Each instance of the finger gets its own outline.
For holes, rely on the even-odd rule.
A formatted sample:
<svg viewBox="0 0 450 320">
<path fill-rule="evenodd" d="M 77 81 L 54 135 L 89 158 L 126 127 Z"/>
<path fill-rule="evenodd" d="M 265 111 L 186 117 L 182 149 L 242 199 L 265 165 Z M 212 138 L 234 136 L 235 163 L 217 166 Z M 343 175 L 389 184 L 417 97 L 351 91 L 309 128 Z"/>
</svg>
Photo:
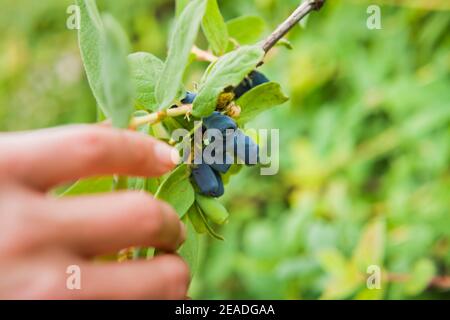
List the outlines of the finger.
<svg viewBox="0 0 450 320">
<path fill-rule="evenodd" d="M 89 256 L 114 252 L 130 246 L 149 246 L 172 252 L 177 249 L 184 240 L 185 236 L 184 226 L 173 209 L 167 204 L 155 199 L 146 193 L 132 192 L 123 192 L 107 195 L 66 198 L 49 200 L 51 208 L 46 216 L 48 228 L 46 242 L 55 243 L 67 247 L 80 254 Z"/>
<path fill-rule="evenodd" d="M 3 174 L 11 175 L 33 187 L 41 189 L 47 189 L 53 186 L 80 178 L 98 175 L 117 174 L 139 176 L 159 176 L 171 170 L 178 160 L 173 148 L 164 143 L 140 133 L 93 125 L 81 125 L 43 130 L 33 133 L 9 134 L 0 136 L 0 167 L 5 169 Z"/>
<path fill-rule="evenodd" d="M 95 264 L 90 264 L 82 267 L 82 286 L 81 290 L 76 290 L 74 298 L 91 299 L 185 299 L 190 281 L 189 269 L 183 260 L 177 256 L 173 255 L 163 255 L 155 258 L 149 261 L 132 261 L 123 263 Z"/>
</svg>

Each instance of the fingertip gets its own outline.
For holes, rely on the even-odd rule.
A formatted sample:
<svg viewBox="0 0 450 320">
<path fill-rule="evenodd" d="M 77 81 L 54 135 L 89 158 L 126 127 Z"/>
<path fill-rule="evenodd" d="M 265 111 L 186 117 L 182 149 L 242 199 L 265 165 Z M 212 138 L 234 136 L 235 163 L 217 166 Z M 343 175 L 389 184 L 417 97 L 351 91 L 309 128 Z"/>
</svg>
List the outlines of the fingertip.
<svg viewBox="0 0 450 320">
<path fill-rule="evenodd" d="M 158 141 L 154 146 L 154 151 L 155 157 L 156 159 L 166 172 L 172 169 L 177 165 L 179 164 L 180 160 L 179 153 L 178 155 L 178 150 L 165 143 L 161 142 Z"/>
<path fill-rule="evenodd" d="M 169 291 L 172 292 L 174 298 L 179 299 L 183 299 L 186 297 L 189 286 L 191 281 L 190 276 L 190 270 L 186 262 L 177 255 L 168 255 L 170 254 L 157 257 L 164 266 L 164 268 L 167 273 L 168 279 L 170 279 L 169 284 Z"/>
</svg>

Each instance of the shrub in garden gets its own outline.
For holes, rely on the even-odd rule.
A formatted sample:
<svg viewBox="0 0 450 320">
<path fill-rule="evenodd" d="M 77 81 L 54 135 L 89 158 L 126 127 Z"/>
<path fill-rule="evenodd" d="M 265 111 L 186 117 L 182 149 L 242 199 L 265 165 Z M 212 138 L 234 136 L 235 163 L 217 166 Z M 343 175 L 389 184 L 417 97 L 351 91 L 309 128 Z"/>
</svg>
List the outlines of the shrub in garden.
<svg viewBox="0 0 450 320">
<path fill-rule="evenodd" d="M 231 175 L 238 172 L 239 167 L 234 158 L 238 158 L 246 165 L 257 165 L 259 146 L 241 130 L 250 119 L 267 109 L 283 103 L 287 100 L 279 84 L 272 82 L 256 69 L 262 64 L 265 54 L 305 15 L 321 6 L 324 1 L 312 1 L 302 4 L 293 15 L 263 42 L 252 45 L 241 45 L 230 35 L 215 0 L 177 1 L 177 16 L 169 44 L 168 56 L 164 62 L 149 52 L 129 53 L 130 49 L 127 37 L 114 18 L 109 15 L 99 13 L 94 0 L 78 0 L 81 16 L 79 35 L 80 49 L 89 83 L 96 100 L 101 121 L 105 118 L 115 127 L 137 130 L 173 144 L 178 143 L 170 139 L 172 131 L 184 129 L 191 133 L 185 138 L 192 142 L 195 131 L 219 130 L 224 147 L 216 154 L 224 161 L 197 164 L 190 161 L 181 164 L 172 172 L 161 179 L 148 178 L 114 177 L 80 181 L 67 191 L 66 195 L 126 188 L 151 192 L 158 198 L 171 204 L 188 227 L 189 237 L 180 252 L 195 269 L 197 245 L 196 233 L 207 233 L 218 239 L 223 238 L 214 231 L 210 223 L 223 224 L 228 220 L 229 213 L 216 198 L 225 192 L 223 175 Z M 211 62 L 194 92 L 186 92 L 183 82 L 183 75 L 192 57 Z M 194 46 L 197 35 L 201 28 L 210 45 L 209 51 L 203 51 Z M 136 249 L 135 255 L 148 255 L 153 251 Z M 202 149 L 211 142 L 207 135 L 201 146 Z M 196 121 L 202 121 L 202 127 L 196 127 Z"/>
</svg>

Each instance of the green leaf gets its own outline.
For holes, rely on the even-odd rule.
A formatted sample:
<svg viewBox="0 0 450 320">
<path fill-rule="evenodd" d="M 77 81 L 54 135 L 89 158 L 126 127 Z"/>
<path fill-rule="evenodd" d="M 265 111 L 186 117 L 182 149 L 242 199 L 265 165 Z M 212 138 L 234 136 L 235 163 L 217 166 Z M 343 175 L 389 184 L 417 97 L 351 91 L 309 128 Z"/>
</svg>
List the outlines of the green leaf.
<svg viewBox="0 0 450 320">
<path fill-rule="evenodd" d="M 179 250 L 178 252 L 182 258 L 186 261 L 189 266 L 191 273 L 191 278 L 197 270 L 199 257 L 199 236 L 187 216 L 182 219 L 186 227 L 186 231 L 187 235 L 186 240 Z"/>
<path fill-rule="evenodd" d="M 241 113 L 239 119 L 238 119 L 240 123 L 244 123 L 251 120 L 255 117 L 260 113 L 268 109 L 284 103 L 290 99 L 281 92 L 281 86 L 277 83 L 269 82 L 255 87 L 246 93 L 235 102 L 241 107 Z"/>
<path fill-rule="evenodd" d="M 175 27 L 169 42 L 169 50 L 162 74 L 156 88 L 156 95 L 160 110 L 169 108 L 177 98 L 182 82 L 184 71 L 189 60 L 191 50 L 195 42 L 202 19 L 205 11 L 206 5 L 205 0 L 192 0 L 185 8 L 176 21 Z"/>
<path fill-rule="evenodd" d="M 192 205 L 187 214 L 189 218 L 197 233 L 202 234 L 207 232 L 207 228 L 199 210 L 196 205 Z"/>
<path fill-rule="evenodd" d="M 202 117 L 207 116 L 213 112 L 216 108 L 217 101 L 220 94 L 229 86 L 237 86 L 257 65 L 262 59 L 264 55 L 264 51 L 258 46 L 244 46 L 223 56 L 214 64 L 202 80 L 198 95 L 195 100 L 193 106 L 193 115 L 197 117 Z"/>
<path fill-rule="evenodd" d="M 224 54 L 228 46 L 228 33 L 227 26 L 222 16 L 218 5 L 216 0 L 207 0 L 206 12 L 203 18 L 202 25 L 203 31 L 210 45 L 212 50 L 215 54 L 220 56 Z"/>
<path fill-rule="evenodd" d="M 430 282 L 436 273 L 436 268 L 434 264 L 431 260 L 427 259 L 420 259 L 414 266 L 413 270 L 411 274 L 411 278 L 405 283 L 405 289 L 406 293 L 412 296 L 418 295 L 427 288 Z"/>
<path fill-rule="evenodd" d="M 248 44 L 252 44 L 258 41 L 261 37 L 266 28 L 266 23 L 261 17 L 257 16 L 243 16 L 227 21 L 227 26 L 229 37 L 232 38 L 242 45 Z"/>
<path fill-rule="evenodd" d="M 181 218 L 188 210 L 194 202 L 195 198 L 195 193 L 190 181 L 190 172 L 189 168 L 186 164 L 182 164 L 177 168 L 169 174 L 169 175 L 162 183 L 159 187 L 155 195 L 155 198 L 163 200 L 170 204 L 175 210 Z"/>
<path fill-rule="evenodd" d="M 113 126 L 121 128 L 128 127 L 130 118 L 134 110 L 133 105 L 134 89 L 132 84 L 127 56 L 129 49 L 129 45 L 128 40 L 123 30 L 111 15 L 104 15 L 102 19 L 104 26 L 103 51 L 102 53 L 103 57 L 101 62 L 103 88 L 105 93 L 105 112 L 108 117 L 112 119 Z"/>
<path fill-rule="evenodd" d="M 164 63 L 160 59 L 149 53 L 143 52 L 137 52 L 128 56 L 128 59 L 131 71 L 131 77 L 136 89 L 135 103 L 136 107 L 154 111 L 158 109 L 158 105 L 155 94 L 156 85 L 161 75 L 161 73 L 164 67 Z"/>
<path fill-rule="evenodd" d="M 372 265 L 376 265 L 381 267 L 383 263 L 385 246 L 385 225 L 383 221 L 375 221 L 368 225 L 363 232 L 360 240 L 353 254 L 353 261 L 361 272 L 366 272 L 367 268 Z"/>
<path fill-rule="evenodd" d="M 86 194 L 103 193 L 112 191 L 114 180 L 112 176 L 107 177 L 97 177 L 80 180 L 75 183 L 60 196 L 74 196 Z"/>
<path fill-rule="evenodd" d="M 94 0 L 77 0 L 77 4 L 80 9 L 80 27 L 78 34 L 79 45 L 82 59 L 89 84 L 97 103 L 105 114 L 105 105 L 106 105 L 102 81 L 101 80 L 101 56 L 102 50 L 101 45 L 104 30 L 102 21 L 99 14 Z"/>
</svg>

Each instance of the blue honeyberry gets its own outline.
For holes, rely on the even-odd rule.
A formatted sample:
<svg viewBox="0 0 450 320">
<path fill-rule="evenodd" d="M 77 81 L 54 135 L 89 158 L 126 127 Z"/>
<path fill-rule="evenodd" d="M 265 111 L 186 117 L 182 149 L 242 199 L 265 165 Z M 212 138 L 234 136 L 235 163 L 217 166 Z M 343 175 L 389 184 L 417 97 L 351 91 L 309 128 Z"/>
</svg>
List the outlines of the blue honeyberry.
<svg viewBox="0 0 450 320">
<path fill-rule="evenodd" d="M 197 96 L 197 94 L 195 93 L 190 92 L 186 92 L 186 96 L 181 100 L 181 103 L 186 104 L 192 104 Z"/>
<path fill-rule="evenodd" d="M 210 165 L 213 170 L 222 174 L 223 174 L 227 173 L 230 169 L 231 168 L 231 164 L 229 163 L 213 163 Z"/>
<path fill-rule="evenodd" d="M 217 198 L 222 196 L 224 193 L 224 185 L 222 179 L 222 178 L 219 172 L 214 171 L 218 185 L 218 187 L 216 191 L 212 194 L 212 196 Z"/>
<path fill-rule="evenodd" d="M 235 99 L 238 99 L 247 92 L 252 89 L 251 83 L 249 79 L 247 78 L 246 78 L 234 89 Z"/>
<path fill-rule="evenodd" d="M 256 165 L 259 161 L 259 146 L 248 136 L 244 134 L 241 130 L 236 130 L 234 137 L 234 151 L 235 155 L 247 165 Z"/>
<path fill-rule="evenodd" d="M 234 89 L 235 99 L 238 99 L 247 92 L 253 88 L 262 84 L 266 83 L 270 81 L 265 75 L 255 70 L 254 70 Z"/>
<path fill-rule="evenodd" d="M 205 129 L 216 129 L 220 130 L 224 135 L 228 129 L 236 130 L 237 129 L 237 125 L 235 121 L 231 118 L 216 111 L 209 116 L 203 119 L 203 125 Z"/>
<path fill-rule="evenodd" d="M 249 74 L 249 78 L 251 79 L 252 88 L 253 88 L 260 85 L 271 81 L 262 73 L 257 71 L 253 71 Z"/>
<path fill-rule="evenodd" d="M 203 163 L 193 167 L 192 172 L 192 176 L 200 191 L 200 193 L 206 196 L 218 197 L 222 195 L 224 189 L 222 180 L 219 174 L 214 171 L 209 165 Z"/>
<path fill-rule="evenodd" d="M 231 167 L 233 160 L 231 156 L 229 154 L 221 152 L 220 160 L 221 161 L 213 161 L 210 165 L 214 170 L 215 171 L 220 173 L 223 174 L 227 173 Z"/>
<path fill-rule="evenodd" d="M 211 166 L 214 170 L 223 174 L 227 172 L 230 168 L 234 161 L 232 157 L 226 152 L 233 149 L 226 149 L 226 141 L 223 136 L 222 136 L 218 142 L 213 145 L 208 146 L 208 148 L 214 148 L 207 151 L 203 149 L 203 162 Z M 215 136 L 209 141 L 215 142 L 216 136 Z"/>
</svg>

